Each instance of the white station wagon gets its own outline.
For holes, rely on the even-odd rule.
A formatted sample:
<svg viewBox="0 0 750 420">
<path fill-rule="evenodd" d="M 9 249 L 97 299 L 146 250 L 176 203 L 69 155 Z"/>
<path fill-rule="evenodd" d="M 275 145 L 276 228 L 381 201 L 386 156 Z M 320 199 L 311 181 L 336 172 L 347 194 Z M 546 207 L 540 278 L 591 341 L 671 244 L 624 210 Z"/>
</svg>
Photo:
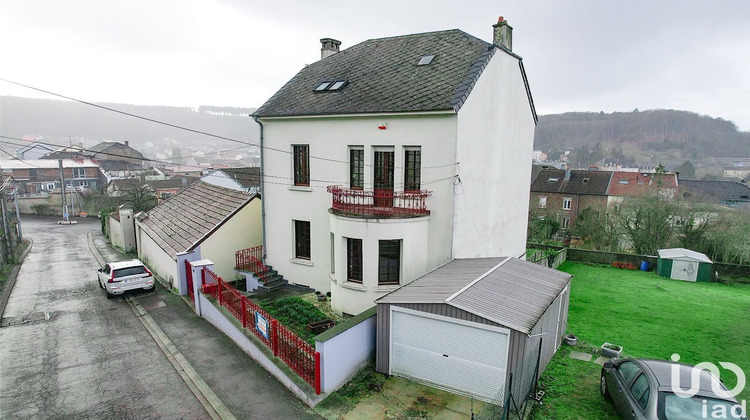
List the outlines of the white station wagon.
<svg viewBox="0 0 750 420">
<path fill-rule="evenodd" d="M 155 284 L 153 275 L 140 260 L 134 259 L 133 260 L 114 262 L 108 263 L 98 270 L 98 280 L 100 287 L 104 289 L 108 299 L 110 299 L 127 291 L 137 289 L 152 290 Z"/>
</svg>

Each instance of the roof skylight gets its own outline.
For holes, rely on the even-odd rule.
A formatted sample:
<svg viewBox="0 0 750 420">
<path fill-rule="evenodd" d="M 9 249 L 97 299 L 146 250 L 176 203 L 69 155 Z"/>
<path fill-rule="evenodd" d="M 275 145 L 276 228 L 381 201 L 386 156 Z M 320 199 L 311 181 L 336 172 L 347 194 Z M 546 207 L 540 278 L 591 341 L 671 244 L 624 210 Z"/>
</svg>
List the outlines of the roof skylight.
<svg viewBox="0 0 750 420">
<path fill-rule="evenodd" d="M 316 92 L 320 92 L 324 91 L 329 88 L 329 86 L 333 83 L 329 81 L 325 81 L 323 82 L 322 82 L 314 88 L 315 93 Z"/>
<path fill-rule="evenodd" d="M 348 80 L 334 80 L 332 81 L 324 81 L 319 83 L 313 90 L 314 93 L 323 92 L 339 91 L 348 84 Z"/>
<path fill-rule="evenodd" d="M 338 91 L 342 89 L 347 83 L 347 81 L 345 80 L 340 80 L 333 82 L 333 83 L 329 88 L 328 90 L 331 91 Z"/>
<path fill-rule="evenodd" d="M 435 57 L 435 55 L 424 55 L 420 60 L 417 65 L 420 66 L 424 65 L 428 65 L 432 62 Z"/>
</svg>

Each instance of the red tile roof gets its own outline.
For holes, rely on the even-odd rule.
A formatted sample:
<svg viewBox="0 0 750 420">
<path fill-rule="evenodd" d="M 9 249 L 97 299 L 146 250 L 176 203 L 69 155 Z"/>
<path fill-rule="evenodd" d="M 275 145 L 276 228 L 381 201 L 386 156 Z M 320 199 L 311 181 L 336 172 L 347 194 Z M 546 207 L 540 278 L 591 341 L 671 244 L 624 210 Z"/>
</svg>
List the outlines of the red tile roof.
<svg viewBox="0 0 750 420">
<path fill-rule="evenodd" d="M 613 196 L 643 196 L 652 191 L 660 189 L 676 189 L 678 185 L 677 175 L 673 174 L 667 174 L 659 175 L 651 173 L 629 172 L 614 172 L 609 185 L 608 195 Z"/>
</svg>

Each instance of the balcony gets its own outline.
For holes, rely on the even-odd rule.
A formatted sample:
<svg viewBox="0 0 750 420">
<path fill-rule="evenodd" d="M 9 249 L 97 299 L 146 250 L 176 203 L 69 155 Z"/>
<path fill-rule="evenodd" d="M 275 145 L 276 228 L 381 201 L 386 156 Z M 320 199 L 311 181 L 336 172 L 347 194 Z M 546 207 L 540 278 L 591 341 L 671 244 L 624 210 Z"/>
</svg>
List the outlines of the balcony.
<svg viewBox="0 0 750 420">
<path fill-rule="evenodd" d="M 347 189 L 335 185 L 326 187 L 332 195 L 332 206 L 331 211 L 335 214 L 349 217 L 368 218 L 405 218 L 426 216 L 431 213 L 426 207 L 426 197 L 431 195 L 432 191 L 403 191 L 395 192 L 391 190 L 379 190 L 371 191 Z"/>
</svg>

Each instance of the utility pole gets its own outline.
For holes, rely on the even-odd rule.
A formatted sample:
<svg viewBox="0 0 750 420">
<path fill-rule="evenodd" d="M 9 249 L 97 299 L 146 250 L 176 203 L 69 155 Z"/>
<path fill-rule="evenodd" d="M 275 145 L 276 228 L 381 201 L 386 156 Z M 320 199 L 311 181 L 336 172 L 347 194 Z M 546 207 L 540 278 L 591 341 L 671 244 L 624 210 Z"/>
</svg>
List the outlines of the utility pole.
<svg viewBox="0 0 750 420">
<path fill-rule="evenodd" d="M 13 187 L 13 196 L 17 220 L 17 229 L 18 243 L 20 244 L 22 240 L 22 229 L 19 209 L 16 189 L 17 188 Z"/>
<path fill-rule="evenodd" d="M 62 160 L 58 160 L 59 166 L 60 177 L 61 185 L 61 199 L 62 211 L 63 221 L 67 222 L 68 218 L 66 202 L 66 193 L 64 173 L 63 168 L 63 164 Z"/>
<path fill-rule="evenodd" d="M 7 218 L 7 214 L 5 202 L 6 195 L 5 191 L 0 197 L 0 205 L 2 212 L 2 220 L 5 239 L 5 243 L 4 252 L 6 261 L 10 260 L 12 253 L 12 246 L 10 238 L 10 231 L 8 227 Z"/>
</svg>

